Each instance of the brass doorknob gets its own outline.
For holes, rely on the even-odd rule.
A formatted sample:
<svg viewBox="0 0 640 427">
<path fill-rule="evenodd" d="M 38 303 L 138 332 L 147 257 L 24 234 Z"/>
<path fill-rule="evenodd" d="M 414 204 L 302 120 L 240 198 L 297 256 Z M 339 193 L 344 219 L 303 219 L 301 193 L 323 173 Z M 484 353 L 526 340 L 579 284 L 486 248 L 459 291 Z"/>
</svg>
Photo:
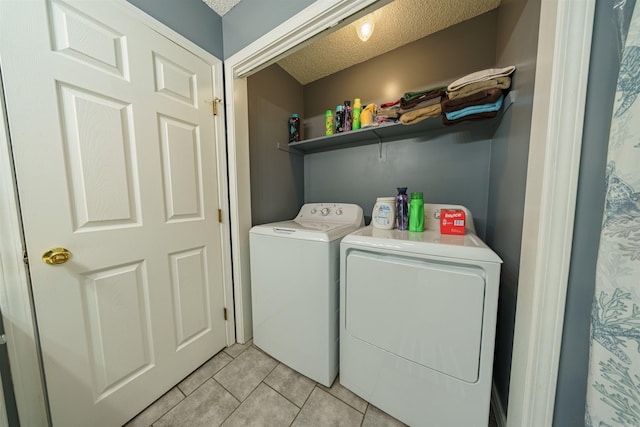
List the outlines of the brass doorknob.
<svg viewBox="0 0 640 427">
<path fill-rule="evenodd" d="M 64 248 L 54 248 L 49 250 L 42 255 L 42 260 L 46 263 L 52 265 L 62 264 L 67 262 L 71 256 L 71 252 Z"/>
</svg>

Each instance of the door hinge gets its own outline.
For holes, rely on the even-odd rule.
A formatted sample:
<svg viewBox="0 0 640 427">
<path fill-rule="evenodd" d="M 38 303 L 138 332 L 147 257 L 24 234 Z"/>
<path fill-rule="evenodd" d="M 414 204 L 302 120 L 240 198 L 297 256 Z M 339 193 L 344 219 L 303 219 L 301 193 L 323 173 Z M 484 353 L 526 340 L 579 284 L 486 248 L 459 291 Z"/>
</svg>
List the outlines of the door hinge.
<svg viewBox="0 0 640 427">
<path fill-rule="evenodd" d="M 223 309 L 224 320 L 227 320 L 227 308 L 226 307 L 224 308 Z"/>
<path fill-rule="evenodd" d="M 222 210 L 220 209 L 218 209 L 218 220 L 221 224 L 222 222 Z"/>
<path fill-rule="evenodd" d="M 213 100 L 212 105 L 213 115 L 216 116 L 217 116 L 218 113 L 217 104 L 222 101 L 220 98 L 215 97 Z"/>
<path fill-rule="evenodd" d="M 29 261 L 28 258 L 28 254 L 26 250 L 23 250 L 23 260 L 24 264 L 28 265 Z"/>
</svg>

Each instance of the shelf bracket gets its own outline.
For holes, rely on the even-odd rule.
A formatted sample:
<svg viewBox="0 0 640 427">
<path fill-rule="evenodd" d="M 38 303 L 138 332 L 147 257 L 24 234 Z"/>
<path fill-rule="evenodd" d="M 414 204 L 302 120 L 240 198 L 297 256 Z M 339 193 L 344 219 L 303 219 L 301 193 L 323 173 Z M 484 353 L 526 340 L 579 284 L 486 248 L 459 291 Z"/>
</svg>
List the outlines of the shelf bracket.
<svg viewBox="0 0 640 427">
<path fill-rule="evenodd" d="M 380 135 L 374 130 L 371 132 L 377 137 L 378 141 L 378 147 L 379 155 L 379 159 L 383 159 L 382 146 L 382 139 Z"/>
<path fill-rule="evenodd" d="M 301 151 L 297 149 L 284 146 L 280 143 L 278 142 L 276 147 L 278 150 L 297 155 L 304 156 L 304 153 Z"/>
</svg>

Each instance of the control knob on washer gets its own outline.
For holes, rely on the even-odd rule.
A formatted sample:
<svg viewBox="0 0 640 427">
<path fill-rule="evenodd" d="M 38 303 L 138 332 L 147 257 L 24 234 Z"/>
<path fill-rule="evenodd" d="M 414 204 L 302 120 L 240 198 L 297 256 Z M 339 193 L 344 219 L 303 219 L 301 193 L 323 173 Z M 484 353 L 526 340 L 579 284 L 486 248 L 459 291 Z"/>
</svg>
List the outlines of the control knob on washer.
<svg viewBox="0 0 640 427">
<path fill-rule="evenodd" d="M 330 211 L 329 212 L 329 208 L 325 208 L 327 207 L 323 208 L 322 207 L 321 214 L 322 216 L 326 216 L 328 215 Z"/>
<path fill-rule="evenodd" d="M 337 215 L 341 215 L 343 213 L 341 208 L 337 208 L 339 209 L 336 209 L 335 214 Z"/>
</svg>

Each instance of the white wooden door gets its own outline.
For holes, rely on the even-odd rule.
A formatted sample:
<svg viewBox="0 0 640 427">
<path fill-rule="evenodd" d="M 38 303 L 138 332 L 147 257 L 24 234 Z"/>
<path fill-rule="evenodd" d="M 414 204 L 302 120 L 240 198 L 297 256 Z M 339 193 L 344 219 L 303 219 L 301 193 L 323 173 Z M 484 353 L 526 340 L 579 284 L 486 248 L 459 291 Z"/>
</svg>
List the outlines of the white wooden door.
<svg viewBox="0 0 640 427">
<path fill-rule="evenodd" d="M 218 175 L 216 154 L 215 119 L 212 114 L 213 70 L 209 64 L 141 23 L 114 1 L 6 0 L 0 1 L 0 54 L 10 130 L 48 397 L 54 426 L 116 426 L 124 423 L 226 345 L 220 224 L 218 220 Z M 47 265 L 40 258 L 46 250 L 57 247 L 67 248 L 73 254 L 65 264 Z"/>
</svg>

